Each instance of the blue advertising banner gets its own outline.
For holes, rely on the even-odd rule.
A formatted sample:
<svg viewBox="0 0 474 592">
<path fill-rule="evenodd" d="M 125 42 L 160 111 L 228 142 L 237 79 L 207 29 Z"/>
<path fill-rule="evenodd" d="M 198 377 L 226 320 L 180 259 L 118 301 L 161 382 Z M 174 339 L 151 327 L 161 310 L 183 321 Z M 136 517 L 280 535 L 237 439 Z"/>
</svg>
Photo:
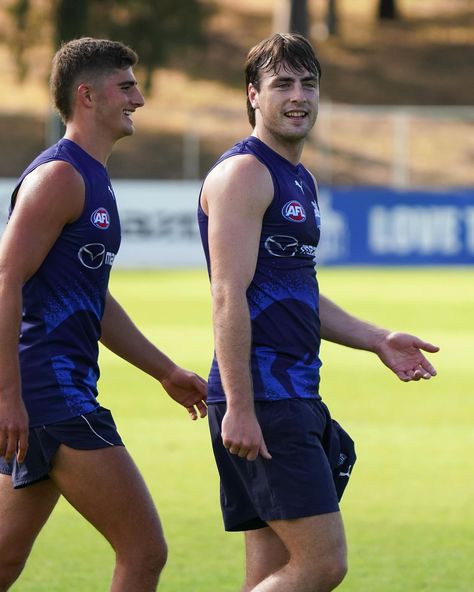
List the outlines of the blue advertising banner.
<svg viewBox="0 0 474 592">
<path fill-rule="evenodd" d="M 431 265 L 474 264 L 474 190 L 450 190 L 445 192 L 427 191 L 397 191 L 384 188 L 322 188 L 319 193 L 322 229 L 321 242 L 317 250 L 316 260 L 318 264 L 331 265 Z"/>
<path fill-rule="evenodd" d="M 474 265 L 474 188 L 463 190 L 453 189 L 439 192 L 434 189 L 422 191 L 397 191 L 386 188 L 338 187 L 319 187 L 322 237 L 315 256 L 317 265 L 389 265 Z M 140 268 L 189 267 L 205 265 L 196 217 L 197 202 L 201 181 L 118 180 L 113 184 L 119 207 L 122 225 L 122 245 L 114 264 L 120 267 Z M 16 183 L 16 179 L 0 179 L 0 235 L 5 224 L 11 192 Z"/>
</svg>

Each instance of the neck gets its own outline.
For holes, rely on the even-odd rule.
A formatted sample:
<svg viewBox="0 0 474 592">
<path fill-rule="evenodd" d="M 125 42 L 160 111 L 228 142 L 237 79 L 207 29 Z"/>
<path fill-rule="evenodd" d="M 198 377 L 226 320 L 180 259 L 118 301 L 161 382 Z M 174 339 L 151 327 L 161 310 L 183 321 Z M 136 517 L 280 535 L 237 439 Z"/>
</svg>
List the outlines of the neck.
<svg viewBox="0 0 474 592">
<path fill-rule="evenodd" d="M 97 134 L 85 132 L 77 126 L 70 122 L 66 127 L 66 131 L 64 137 L 74 142 L 104 166 L 106 166 L 109 157 L 113 149 L 115 142 L 109 140 L 103 137 L 97 137 Z"/>
<path fill-rule="evenodd" d="M 300 162 L 305 142 L 305 138 L 297 139 L 286 139 L 282 137 L 277 137 L 271 133 L 254 128 L 252 135 L 256 137 L 276 152 L 295 166 Z"/>
</svg>

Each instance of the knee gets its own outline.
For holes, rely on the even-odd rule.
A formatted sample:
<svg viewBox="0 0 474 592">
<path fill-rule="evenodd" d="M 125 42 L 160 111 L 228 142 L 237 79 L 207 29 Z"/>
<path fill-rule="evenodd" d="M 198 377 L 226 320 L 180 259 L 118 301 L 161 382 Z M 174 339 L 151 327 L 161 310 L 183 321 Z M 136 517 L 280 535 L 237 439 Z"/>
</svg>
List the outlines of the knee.
<svg viewBox="0 0 474 592">
<path fill-rule="evenodd" d="M 336 588 L 343 580 L 347 573 L 347 563 L 345 557 L 339 557 L 337 555 L 315 562 L 305 570 L 301 570 L 299 574 L 300 581 L 307 587 L 304 588 L 312 591 L 310 592 L 330 592 Z"/>
<path fill-rule="evenodd" d="M 151 552 L 152 553 L 148 552 L 147 562 L 155 572 L 159 575 L 164 568 L 166 564 L 168 557 L 168 548 L 165 540 L 161 540 L 155 547 Z"/>
<path fill-rule="evenodd" d="M 140 569 L 141 572 L 148 572 L 152 578 L 156 578 L 158 580 L 166 564 L 168 556 L 168 550 L 166 545 L 164 545 L 159 548 L 155 548 L 154 552 L 148 554 L 143 557 Z"/>
<path fill-rule="evenodd" d="M 165 541 L 161 540 L 153 546 L 146 549 L 140 557 L 139 561 L 143 569 L 158 575 L 162 572 L 166 564 L 168 556 L 168 548 Z"/>
<path fill-rule="evenodd" d="M 24 558 L 15 559 L 7 560 L 4 557 L 3 560 L 0 560 L 0 592 L 6 592 L 18 578 L 22 571 L 26 562 Z"/>
<path fill-rule="evenodd" d="M 151 543 L 149 540 L 146 545 L 132 549 L 128 549 L 121 553 L 117 552 L 117 563 L 120 564 L 129 571 L 135 571 L 144 574 L 149 574 L 150 578 L 154 576 L 159 577 L 166 564 L 168 556 L 168 548 L 165 540 L 161 538 Z"/>
<path fill-rule="evenodd" d="M 346 575 L 348 570 L 347 561 L 345 557 L 334 557 L 325 565 L 322 571 L 323 575 L 323 586 L 316 588 L 317 591 L 321 590 L 321 592 L 329 592 L 333 590 L 342 582 Z"/>
</svg>

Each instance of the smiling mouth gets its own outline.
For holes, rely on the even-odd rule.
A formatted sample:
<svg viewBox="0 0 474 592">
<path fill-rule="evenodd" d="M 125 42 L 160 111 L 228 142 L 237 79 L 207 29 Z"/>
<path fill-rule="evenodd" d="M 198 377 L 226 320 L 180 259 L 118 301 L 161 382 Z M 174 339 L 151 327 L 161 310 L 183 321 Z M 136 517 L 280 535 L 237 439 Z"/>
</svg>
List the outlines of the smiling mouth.
<svg viewBox="0 0 474 592">
<path fill-rule="evenodd" d="M 294 110 L 293 111 L 289 111 L 285 113 L 285 116 L 291 118 L 295 119 L 299 119 L 307 117 L 307 112 Z"/>
</svg>

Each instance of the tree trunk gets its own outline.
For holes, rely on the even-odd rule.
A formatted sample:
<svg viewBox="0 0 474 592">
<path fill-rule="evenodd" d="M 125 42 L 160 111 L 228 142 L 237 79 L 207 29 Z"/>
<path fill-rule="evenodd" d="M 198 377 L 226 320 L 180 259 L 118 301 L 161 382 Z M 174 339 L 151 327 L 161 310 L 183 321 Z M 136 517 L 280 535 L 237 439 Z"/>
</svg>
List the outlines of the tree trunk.
<svg viewBox="0 0 474 592">
<path fill-rule="evenodd" d="M 384 19 L 393 20 L 398 18 L 398 13 L 396 4 L 396 0 L 379 0 L 378 15 L 379 19 Z"/>
<path fill-rule="evenodd" d="M 290 14 L 289 31 L 299 33 L 307 37 L 309 33 L 309 26 L 308 5 L 307 0 L 291 0 Z"/>
<path fill-rule="evenodd" d="M 59 47 L 62 42 L 81 37 L 87 34 L 88 14 L 88 0 L 59 0 L 57 7 L 56 20 L 57 26 L 55 32 L 56 40 L 56 46 Z"/>
<path fill-rule="evenodd" d="M 338 27 L 337 4 L 337 0 L 328 0 L 327 21 L 327 26 L 328 34 L 332 36 L 337 35 L 338 31 Z"/>
</svg>

